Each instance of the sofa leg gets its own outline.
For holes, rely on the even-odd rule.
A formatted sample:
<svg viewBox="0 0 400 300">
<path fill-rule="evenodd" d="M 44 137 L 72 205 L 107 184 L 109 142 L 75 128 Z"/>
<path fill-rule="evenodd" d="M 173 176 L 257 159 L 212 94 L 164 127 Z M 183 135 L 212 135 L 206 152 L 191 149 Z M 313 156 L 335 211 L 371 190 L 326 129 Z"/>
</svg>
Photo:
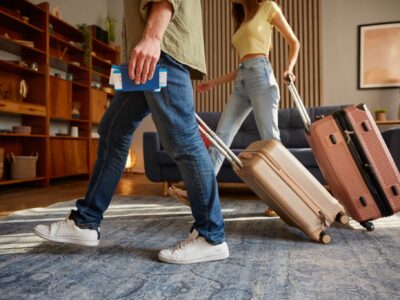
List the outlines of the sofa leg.
<svg viewBox="0 0 400 300">
<path fill-rule="evenodd" d="M 166 197 L 168 196 L 168 189 L 172 184 L 173 183 L 167 182 L 163 182 L 163 196 Z"/>
</svg>

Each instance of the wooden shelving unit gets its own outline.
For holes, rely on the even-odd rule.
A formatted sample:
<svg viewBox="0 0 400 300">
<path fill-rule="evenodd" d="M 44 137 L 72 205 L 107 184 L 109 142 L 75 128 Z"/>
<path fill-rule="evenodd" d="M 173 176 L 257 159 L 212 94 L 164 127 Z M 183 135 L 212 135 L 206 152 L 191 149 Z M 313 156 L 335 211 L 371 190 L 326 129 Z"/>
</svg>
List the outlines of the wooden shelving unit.
<svg viewBox="0 0 400 300">
<path fill-rule="evenodd" d="M 376 124 L 379 125 L 400 125 L 400 120 L 388 120 L 384 121 L 376 121 Z"/>
<path fill-rule="evenodd" d="M 89 152 L 89 130 L 90 76 L 90 65 L 85 65 L 85 50 L 75 45 L 83 45 L 85 41 L 84 36 L 77 28 L 49 14 L 49 22 L 51 30 L 49 33 L 49 64 L 52 69 L 52 73 L 56 71 L 60 77 L 50 76 L 50 85 L 49 122 L 57 121 L 62 123 L 69 132 L 73 126 L 78 127 L 79 137 L 63 136 L 50 136 L 49 142 L 50 146 L 50 177 L 51 179 L 77 175 L 89 175 L 88 150 Z M 72 116 L 72 109 L 75 104 L 79 105 L 80 116 L 75 120 Z M 60 74 L 67 73 L 63 76 Z"/>
<path fill-rule="evenodd" d="M 12 134 L 4 133 L 0 134 L 0 148 L 4 149 L 6 157 L 12 153 L 17 156 L 28 156 L 35 152 L 38 153 L 37 169 L 35 178 L 21 179 L 10 179 L 10 165 L 6 159 L 3 175 L 0 179 L 0 186 L 33 182 L 41 186 L 48 186 L 49 182 L 48 173 L 48 146 L 47 142 L 48 128 L 47 115 L 48 99 L 47 34 L 47 13 L 44 5 L 37 6 L 25 1 L 8 1 L 0 0 L 0 50 L 20 58 L 19 60 L 25 62 L 21 65 L 16 61 L 0 59 L 0 81 L 2 92 L 0 98 L 0 116 L 11 116 L 21 121 L 19 125 L 32 126 L 31 134 Z M 28 87 L 28 92 L 25 98 L 20 95 L 19 88 L 23 79 Z M 34 62 L 37 68 L 30 68 Z"/>
<path fill-rule="evenodd" d="M 34 152 L 39 152 L 36 178 L 18 179 L 10 179 L 10 166 L 6 159 L 4 173 L 0 180 L 0 186 L 32 183 L 44 187 L 49 185 L 52 179 L 75 176 L 89 176 L 96 158 L 98 139 L 91 137 L 107 107 L 112 95 L 106 93 L 101 89 L 108 86 L 109 75 L 112 64 L 119 64 L 120 51 L 94 38 L 89 34 L 89 41 L 84 41 L 85 37 L 79 29 L 50 14 L 48 3 L 35 5 L 25 0 L 8 1 L 0 0 L 0 51 L 18 59 L 0 59 L 0 92 L 5 88 L 11 91 L 5 96 L 0 93 L 0 116 L 10 117 L 19 121 L 20 125 L 32 126 L 32 134 L 0 133 L 0 148 L 5 149 L 5 158 L 12 152 L 16 155 L 29 155 Z M 73 126 L 78 127 L 79 137 L 54 135 L 58 125 L 69 130 Z M 22 98 L 19 94 L 19 87 L 21 80 L 25 80 L 28 87 L 27 98 Z M 72 115 L 72 107 L 79 103 L 79 117 Z M 83 46 L 89 44 L 90 60 L 85 57 L 87 50 Z"/>
</svg>

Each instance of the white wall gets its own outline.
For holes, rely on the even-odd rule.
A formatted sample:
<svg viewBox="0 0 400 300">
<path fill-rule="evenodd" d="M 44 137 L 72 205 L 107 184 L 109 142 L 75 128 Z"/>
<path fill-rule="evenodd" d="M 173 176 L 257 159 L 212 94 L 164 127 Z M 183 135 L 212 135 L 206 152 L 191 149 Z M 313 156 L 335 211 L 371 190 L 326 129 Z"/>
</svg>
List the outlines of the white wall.
<svg viewBox="0 0 400 300">
<path fill-rule="evenodd" d="M 107 17 L 108 9 L 108 0 L 46 0 L 50 5 L 50 12 L 52 12 L 53 8 L 59 6 L 62 19 L 71 24 L 76 25 L 74 24 L 86 23 L 89 25 L 95 24 L 105 29 L 105 18 Z M 43 2 L 43 0 L 31 0 L 32 3 L 38 4 Z"/>
<path fill-rule="evenodd" d="M 323 87 L 323 103 L 326 105 L 356 103 L 364 102 L 368 105 L 371 111 L 380 106 L 388 108 L 388 117 L 392 119 L 397 119 L 400 102 L 400 89 L 389 89 L 357 90 L 358 42 L 357 33 L 357 26 L 363 24 L 396 21 L 400 21 L 400 0 L 322 0 L 322 25 Z"/>
<path fill-rule="evenodd" d="M 122 45 L 122 41 L 121 34 L 122 30 L 123 12 L 123 0 L 108 0 L 107 7 L 109 16 L 115 19 L 116 21 L 115 30 L 116 44 L 121 45 Z"/>
</svg>

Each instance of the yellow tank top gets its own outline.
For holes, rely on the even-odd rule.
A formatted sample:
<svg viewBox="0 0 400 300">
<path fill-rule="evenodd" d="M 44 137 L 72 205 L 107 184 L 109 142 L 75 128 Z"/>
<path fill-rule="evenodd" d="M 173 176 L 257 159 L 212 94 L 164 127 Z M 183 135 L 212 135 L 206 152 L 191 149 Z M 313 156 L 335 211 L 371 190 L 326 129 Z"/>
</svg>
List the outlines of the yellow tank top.
<svg viewBox="0 0 400 300">
<path fill-rule="evenodd" d="M 259 3 L 259 7 L 256 13 L 251 20 L 242 23 L 238 30 L 235 33 L 232 38 L 232 44 L 238 52 L 241 59 L 246 55 L 262 53 L 268 56 L 271 45 L 272 37 L 272 31 L 273 27 L 270 20 L 278 13 L 282 14 L 281 10 L 275 2 L 271 1 L 267 1 Z"/>
</svg>

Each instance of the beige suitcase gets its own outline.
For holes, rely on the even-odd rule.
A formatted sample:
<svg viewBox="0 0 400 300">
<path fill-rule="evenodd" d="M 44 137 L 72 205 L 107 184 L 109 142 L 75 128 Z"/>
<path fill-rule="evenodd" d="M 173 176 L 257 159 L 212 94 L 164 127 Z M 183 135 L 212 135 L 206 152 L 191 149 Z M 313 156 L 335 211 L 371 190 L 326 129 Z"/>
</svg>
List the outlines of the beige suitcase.
<svg viewBox="0 0 400 300">
<path fill-rule="evenodd" d="M 336 220 L 343 224 L 347 224 L 349 220 L 344 208 L 292 154 L 279 142 L 273 140 L 253 142 L 245 151 L 240 153 L 238 157 L 225 145 L 205 123 L 196 115 L 200 130 L 225 156 L 232 164 L 233 168 L 238 176 L 263 200 L 290 226 L 297 227 L 314 240 L 327 244 L 331 242 L 331 236 L 324 231 Z"/>
</svg>

